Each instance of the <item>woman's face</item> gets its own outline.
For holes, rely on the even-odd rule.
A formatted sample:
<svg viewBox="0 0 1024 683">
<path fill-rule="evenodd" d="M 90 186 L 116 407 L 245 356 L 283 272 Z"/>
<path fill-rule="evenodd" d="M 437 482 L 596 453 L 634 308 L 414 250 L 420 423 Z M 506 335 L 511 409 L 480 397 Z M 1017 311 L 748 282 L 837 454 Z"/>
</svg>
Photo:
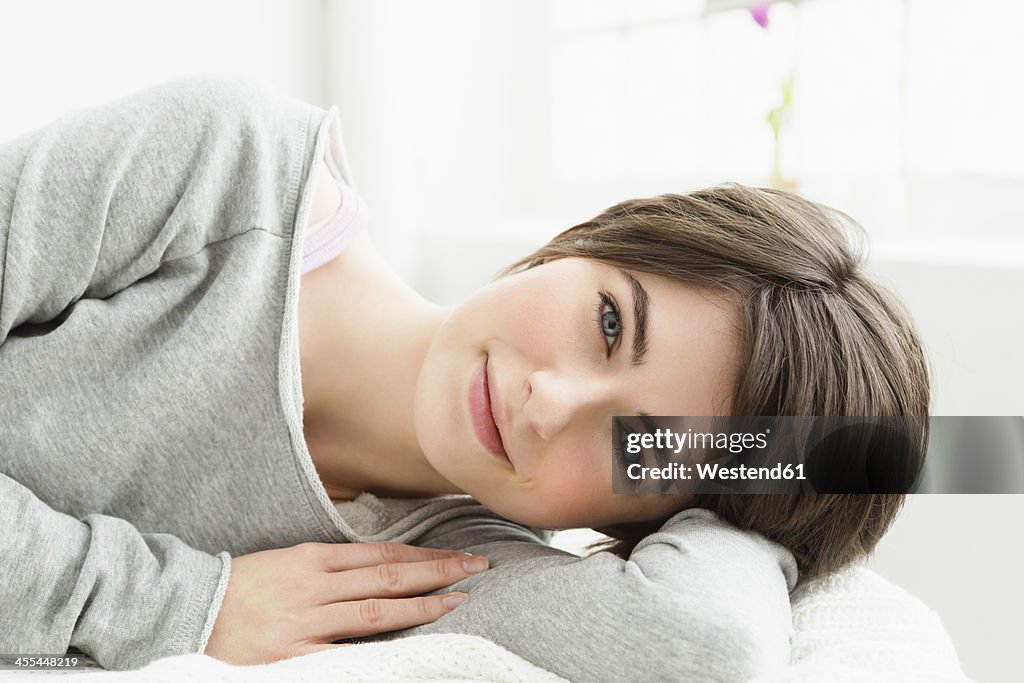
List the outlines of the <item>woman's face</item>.
<svg viewBox="0 0 1024 683">
<path fill-rule="evenodd" d="M 672 280 L 581 258 L 562 258 L 493 282 L 452 311 L 430 345 L 417 385 L 414 408 L 415 433 L 426 458 L 441 475 L 494 511 L 512 520 L 544 528 L 600 527 L 618 523 L 659 519 L 686 507 L 685 496 L 612 494 L 612 417 L 618 415 L 727 415 L 739 354 L 737 317 L 728 305 L 706 293 Z"/>
</svg>

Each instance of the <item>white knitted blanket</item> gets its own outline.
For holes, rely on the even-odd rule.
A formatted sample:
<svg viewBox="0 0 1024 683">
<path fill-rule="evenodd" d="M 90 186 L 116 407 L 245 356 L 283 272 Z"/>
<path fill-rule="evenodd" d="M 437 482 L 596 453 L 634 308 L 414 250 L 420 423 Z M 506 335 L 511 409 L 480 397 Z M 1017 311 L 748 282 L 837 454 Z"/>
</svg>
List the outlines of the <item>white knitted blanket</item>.
<svg viewBox="0 0 1024 683">
<path fill-rule="evenodd" d="M 792 595 L 794 632 L 790 667 L 776 674 L 757 678 L 752 683 L 803 683 L 869 681 L 877 683 L 922 681 L 960 683 L 969 681 L 962 671 L 954 646 L 938 615 L 911 594 L 861 564 L 824 578 L 799 585 Z"/>
<path fill-rule="evenodd" d="M 410 637 L 394 641 L 360 644 L 263 665 L 251 666 L 233 666 L 204 655 L 193 654 L 163 658 L 135 671 L 110 671 L 67 673 L 63 675 L 87 676 L 83 683 L 124 683 L 128 681 L 143 681 L 155 683 L 180 683 L 184 681 L 220 681 L 226 683 L 306 683 L 310 681 L 343 681 L 347 683 L 451 682 L 490 681 L 505 683 L 566 683 L 565 679 L 537 667 L 483 638 L 463 635 L 440 634 Z"/>
<path fill-rule="evenodd" d="M 874 683 L 919 681 L 963 683 L 968 680 L 962 672 L 954 647 L 937 614 L 916 598 L 860 564 L 826 578 L 799 586 L 793 596 L 794 635 L 791 666 L 776 674 L 758 678 L 754 683 L 779 683 L 869 681 Z M 162 659 L 134 672 L 66 672 L 62 675 L 89 675 L 89 683 L 123 683 L 130 680 L 177 683 L 182 680 L 219 681 L 230 683 L 293 682 L 317 680 L 390 683 L 405 682 L 497 681 L 504 683 L 564 683 L 565 679 L 538 668 L 483 638 L 461 635 L 426 635 L 379 643 L 362 644 L 260 666 L 235 667 L 203 655 L 184 655 Z M 711 671 L 708 679 L 717 680 Z"/>
</svg>

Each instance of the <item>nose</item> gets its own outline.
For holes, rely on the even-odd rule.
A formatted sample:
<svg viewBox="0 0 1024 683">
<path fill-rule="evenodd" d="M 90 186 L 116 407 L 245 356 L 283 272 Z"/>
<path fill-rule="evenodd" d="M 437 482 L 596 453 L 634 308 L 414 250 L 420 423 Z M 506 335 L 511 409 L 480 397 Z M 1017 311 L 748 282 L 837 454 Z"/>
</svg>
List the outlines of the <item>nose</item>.
<svg viewBox="0 0 1024 683">
<path fill-rule="evenodd" d="M 615 409 L 617 390 L 611 378 L 604 378 L 591 375 L 564 373 L 548 370 L 532 372 L 528 377 L 528 397 L 523 410 L 526 420 L 541 438 L 549 440 L 565 430 L 584 421 L 593 420 L 594 426 L 616 414 Z"/>
</svg>

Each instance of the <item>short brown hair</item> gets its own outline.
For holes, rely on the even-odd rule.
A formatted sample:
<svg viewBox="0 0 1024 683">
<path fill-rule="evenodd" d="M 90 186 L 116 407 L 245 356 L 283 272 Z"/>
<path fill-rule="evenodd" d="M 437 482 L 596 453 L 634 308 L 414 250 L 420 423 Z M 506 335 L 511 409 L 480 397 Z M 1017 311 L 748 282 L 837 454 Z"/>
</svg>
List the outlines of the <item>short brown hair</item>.
<svg viewBox="0 0 1024 683">
<path fill-rule="evenodd" d="M 501 271 L 504 276 L 562 257 L 583 257 L 668 278 L 725 294 L 739 312 L 743 325 L 742 358 L 732 402 L 733 415 L 790 416 L 927 416 L 930 402 L 930 375 L 923 348 L 908 312 L 892 294 L 864 274 L 864 230 L 844 213 L 786 191 L 729 183 L 698 191 L 620 202 L 588 221 L 565 230 L 540 249 Z M 709 509 L 741 529 L 756 531 L 790 549 L 804 578 L 832 571 L 871 551 L 893 521 L 903 503 L 904 494 L 826 494 L 696 495 L 691 506 Z M 659 528 L 665 519 L 601 529 L 617 539 L 608 549 L 625 558 L 642 538 Z M 911 471 L 920 471 L 927 446 L 927 420 L 919 420 L 919 460 L 909 464 Z"/>
</svg>

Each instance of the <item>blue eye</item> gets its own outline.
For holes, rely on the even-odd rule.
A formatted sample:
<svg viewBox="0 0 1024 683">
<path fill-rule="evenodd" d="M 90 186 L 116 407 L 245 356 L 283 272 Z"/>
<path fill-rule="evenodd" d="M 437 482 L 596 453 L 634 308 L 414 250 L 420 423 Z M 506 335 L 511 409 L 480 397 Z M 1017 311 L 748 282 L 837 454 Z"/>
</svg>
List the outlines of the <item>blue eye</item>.
<svg viewBox="0 0 1024 683">
<path fill-rule="evenodd" d="M 629 463 L 643 463 L 643 451 L 636 453 L 629 452 L 629 437 L 633 432 L 627 429 L 623 429 L 621 435 L 618 445 L 620 457 L 625 461 Z"/>
<path fill-rule="evenodd" d="M 609 356 L 616 345 L 618 340 L 621 336 L 623 327 L 618 308 L 612 298 L 604 292 L 599 292 L 600 299 L 595 310 L 596 314 L 595 321 L 601 334 L 605 339 L 608 349 L 607 355 Z"/>
</svg>

